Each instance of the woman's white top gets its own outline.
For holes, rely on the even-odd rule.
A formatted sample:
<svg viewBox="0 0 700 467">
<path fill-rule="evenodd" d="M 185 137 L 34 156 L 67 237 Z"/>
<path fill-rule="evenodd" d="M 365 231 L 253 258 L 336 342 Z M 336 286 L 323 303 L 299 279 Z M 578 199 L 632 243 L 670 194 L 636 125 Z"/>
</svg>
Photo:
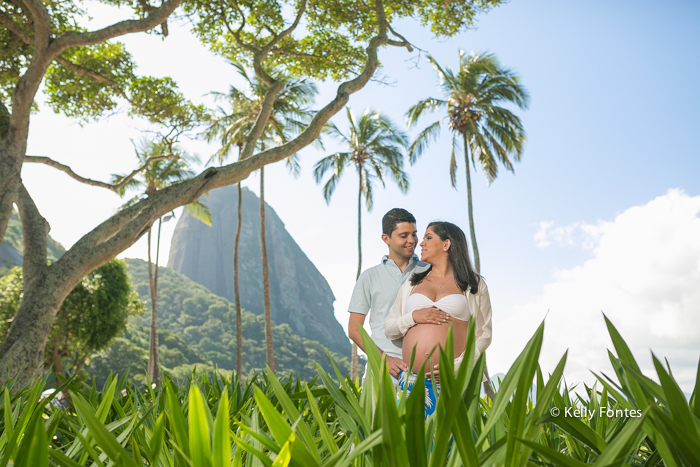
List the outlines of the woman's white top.
<svg viewBox="0 0 700 467">
<path fill-rule="evenodd" d="M 425 308 L 436 307 L 455 318 L 462 321 L 469 321 L 470 316 L 468 298 L 463 294 L 453 294 L 447 295 L 436 301 L 433 301 L 423 294 L 419 293 L 411 293 L 405 303 L 405 314 L 412 314 L 413 311 Z"/>
<path fill-rule="evenodd" d="M 474 359 L 474 364 L 483 351 L 490 345 L 492 337 L 492 313 L 488 289 L 484 280 L 480 278 L 477 294 L 473 294 L 467 291 L 463 295 L 457 294 L 449 295 L 435 302 L 420 294 L 411 294 L 414 287 L 410 283 L 410 279 L 406 280 L 400 288 L 394 303 L 390 310 L 388 320 L 383 324 L 386 337 L 393 340 L 401 339 L 415 323 L 412 314 L 414 310 L 436 306 L 456 318 L 466 320 L 470 319 L 475 320 L 476 326 L 475 332 L 476 344 Z M 466 298 L 468 304 L 466 315 L 460 312 L 456 315 L 450 312 L 447 308 L 456 303 L 455 298 L 449 298 L 447 302 L 442 302 L 445 298 L 457 296 Z M 421 306 L 417 306 L 419 302 L 421 296 L 425 298 L 425 302 L 421 302 Z"/>
</svg>

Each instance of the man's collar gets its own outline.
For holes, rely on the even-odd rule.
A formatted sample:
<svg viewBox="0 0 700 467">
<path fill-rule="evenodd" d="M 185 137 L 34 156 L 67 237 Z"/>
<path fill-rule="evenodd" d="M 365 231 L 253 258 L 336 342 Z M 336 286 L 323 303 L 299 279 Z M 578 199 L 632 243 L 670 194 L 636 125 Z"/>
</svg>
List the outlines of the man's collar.
<svg viewBox="0 0 700 467">
<path fill-rule="evenodd" d="M 417 262 L 419 259 L 417 255 L 415 253 L 409 260 L 409 264 L 412 262 Z M 384 255 L 382 258 L 382 263 L 386 263 L 387 260 L 389 260 L 389 256 L 388 255 Z"/>
</svg>

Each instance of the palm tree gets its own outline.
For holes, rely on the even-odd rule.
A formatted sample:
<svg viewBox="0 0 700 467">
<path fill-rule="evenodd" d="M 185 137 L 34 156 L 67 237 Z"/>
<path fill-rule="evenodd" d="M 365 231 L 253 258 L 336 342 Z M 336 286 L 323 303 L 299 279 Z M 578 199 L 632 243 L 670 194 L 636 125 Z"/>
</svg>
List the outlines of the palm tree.
<svg viewBox="0 0 700 467">
<path fill-rule="evenodd" d="M 346 108 L 350 128 L 347 137 L 334 125 L 329 125 L 327 132 L 347 147 L 347 152 L 340 152 L 324 157 L 314 167 L 315 182 L 320 183 L 327 171 L 331 170 L 332 174 L 325 184 L 323 190 L 324 198 L 328 204 L 346 167 L 352 166 L 358 173 L 358 264 L 356 281 L 362 269 L 361 226 L 362 203 L 363 197 L 368 211 L 373 208 L 373 182 L 377 180 L 385 187 L 385 176 L 393 179 L 404 194 L 409 188 L 408 176 L 403 170 L 403 150 L 408 144 L 408 138 L 402 131 L 398 130 L 388 118 L 371 109 L 367 109 L 358 121 L 353 114 L 350 108 Z M 358 370 L 357 345 L 353 342 L 351 364 L 351 380 L 356 380 Z"/>
<path fill-rule="evenodd" d="M 241 90 L 231 85 L 228 93 L 214 93 L 217 98 L 228 101 L 230 113 L 219 107 L 219 117 L 213 120 L 204 134 L 206 141 L 220 140 L 223 147 L 211 158 L 223 163 L 234 147 L 238 147 L 239 156 L 246 137 L 254 125 L 261 110 L 264 98 L 269 88 L 256 77 L 250 77 L 243 65 L 232 63 L 246 83 L 247 90 Z M 314 114 L 306 108 L 312 103 L 317 92 L 316 86 L 307 80 L 299 80 L 291 79 L 276 69 L 272 69 L 270 73 L 285 81 L 285 88 L 278 96 L 273 105 L 273 109 L 259 141 L 260 149 L 264 150 L 266 146 L 284 144 L 293 135 L 303 130 Z M 272 329 L 269 276 L 265 229 L 264 172 L 264 168 L 260 168 L 260 234 L 265 323 L 266 354 L 268 366 L 275 371 Z M 242 369 L 242 334 L 240 298 L 238 280 L 238 263 L 242 216 L 241 187 L 239 182 L 238 187 L 238 219 L 234 250 L 234 289 L 237 317 L 237 346 L 236 371 L 240 376 Z M 285 160 L 291 172 L 296 176 L 300 173 L 296 154 Z"/>
<path fill-rule="evenodd" d="M 453 134 L 452 149 L 450 163 L 450 175 L 452 186 L 456 188 L 456 174 L 457 164 L 455 153 L 459 150 L 458 136 L 464 152 L 468 199 L 468 210 L 470 230 L 476 271 L 480 272 L 480 260 L 474 226 L 470 163 L 476 169 L 477 159 L 490 185 L 498 175 L 498 161 L 509 171 L 514 172 L 513 161 L 520 161 L 525 143 L 525 133 L 520 118 L 506 108 L 499 106 L 504 103 L 513 103 L 521 109 L 527 109 L 529 98 L 528 93 L 511 70 L 501 67 L 493 54 L 465 54 L 461 49 L 459 69 L 456 74 L 449 68 L 443 69 L 433 57 L 429 57 L 439 76 L 443 99 L 427 98 L 412 106 L 407 113 L 407 124 L 412 127 L 424 113 L 446 109 L 448 125 Z M 433 140 L 437 139 L 445 116 L 423 130 L 408 149 L 409 159 L 412 165 Z"/>
<path fill-rule="evenodd" d="M 129 189 L 144 188 L 143 194 L 136 196 L 127 202 L 125 206 L 131 205 L 140 199 L 152 195 L 158 190 L 176 182 L 194 176 L 188 165 L 198 160 L 167 141 L 156 142 L 147 140 L 142 140 L 135 149 L 139 165 L 143 166 L 150 157 L 164 155 L 171 155 L 175 157 L 151 162 L 139 176 L 135 177 L 118 193 L 123 197 Z M 174 217 L 174 213 L 158 218 L 158 227 L 156 247 L 155 272 L 153 267 L 152 254 L 152 227 L 149 227 L 147 235 L 148 249 L 148 266 L 149 284 L 152 310 L 149 340 L 149 359 L 147 372 L 149 380 L 156 384 L 160 384 L 161 378 L 158 337 L 157 310 L 158 271 L 161 229 L 162 223 L 170 220 Z M 194 217 L 211 227 L 211 214 L 206 205 L 199 201 L 184 206 L 186 210 Z M 113 181 L 118 182 L 124 177 L 120 175 L 113 175 Z"/>
</svg>

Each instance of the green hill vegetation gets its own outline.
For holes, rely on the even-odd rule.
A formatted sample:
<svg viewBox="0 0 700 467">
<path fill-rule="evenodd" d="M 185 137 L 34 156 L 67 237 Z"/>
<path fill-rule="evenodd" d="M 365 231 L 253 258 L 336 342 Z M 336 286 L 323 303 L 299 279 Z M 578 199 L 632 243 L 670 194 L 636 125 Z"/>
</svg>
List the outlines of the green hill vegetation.
<svg viewBox="0 0 700 467">
<path fill-rule="evenodd" d="M 164 372 L 179 380 L 189 375 L 195 366 L 198 370 L 213 371 L 216 366 L 226 374 L 235 368 L 235 306 L 227 300 L 210 292 L 207 288 L 170 269 L 161 267 L 159 273 L 158 308 L 160 356 Z M 133 288 L 147 304 L 147 311 L 141 316 L 131 318 L 127 332 L 121 337 L 116 339 L 110 348 L 93 356 L 88 366 L 90 373 L 102 382 L 111 370 L 120 374 L 128 370 L 135 380 L 144 380 L 148 358 L 148 326 L 150 318 L 150 308 L 147 263 L 137 259 L 126 259 Z M 288 324 L 273 325 L 273 338 L 277 373 L 288 374 L 292 372 L 305 373 L 309 376 L 316 374 L 315 361 L 328 371 L 333 372 L 325 347 L 318 342 L 301 337 L 292 332 Z M 264 317 L 243 310 L 243 372 L 265 368 Z M 342 373 L 349 372 L 349 359 L 334 353 L 330 353 Z"/>
</svg>

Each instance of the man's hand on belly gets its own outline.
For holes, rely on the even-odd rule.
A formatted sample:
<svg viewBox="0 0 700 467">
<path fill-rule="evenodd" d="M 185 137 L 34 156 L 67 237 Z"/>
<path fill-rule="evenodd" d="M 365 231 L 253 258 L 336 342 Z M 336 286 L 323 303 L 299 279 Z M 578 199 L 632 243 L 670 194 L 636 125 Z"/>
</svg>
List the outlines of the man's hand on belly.
<svg viewBox="0 0 700 467">
<path fill-rule="evenodd" d="M 437 364 L 433 366 L 433 370 L 425 373 L 425 377 L 432 381 L 436 382 L 434 383 L 439 383 L 439 364 Z"/>
<path fill-rule="evenodd" d="M 386 354 L 387 366 L 391 375 L 395 377 L 399 376 L 400 371 L 407 371 L 408 367 L 406 363 L 401 359 L 387 355 Z"/>
</svg>

